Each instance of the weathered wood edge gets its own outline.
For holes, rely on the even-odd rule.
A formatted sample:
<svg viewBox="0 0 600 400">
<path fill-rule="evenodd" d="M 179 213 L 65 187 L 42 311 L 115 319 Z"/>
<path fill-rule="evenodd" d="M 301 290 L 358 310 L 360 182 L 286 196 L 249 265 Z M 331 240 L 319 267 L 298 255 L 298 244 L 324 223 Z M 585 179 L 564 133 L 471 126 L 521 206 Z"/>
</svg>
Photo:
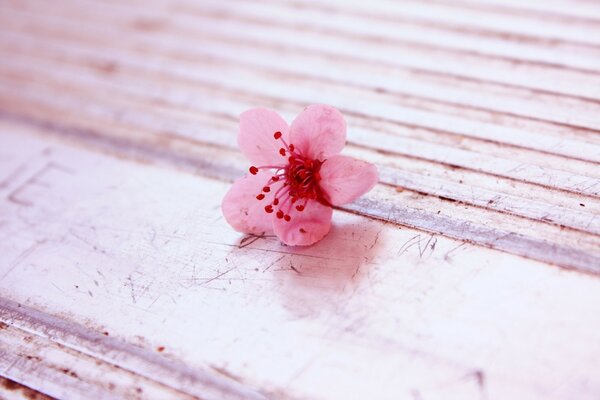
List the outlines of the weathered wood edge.
<svg viewBox="0 0 600 400">
<path fill-rule="evenodd" d="M 192 368 L 181 362 L 170 359 L 155 353 L 103 334 L 76 323 L 0 297 L 0 320 L 4 323 L 49 339 L 66 347 L 105 361 L 144 377 L 193 396 L 204 399 L 247 399 L 251 400 L 267 399 L 267 395 L 231 379 L 197 368 Z"/>
</svg>

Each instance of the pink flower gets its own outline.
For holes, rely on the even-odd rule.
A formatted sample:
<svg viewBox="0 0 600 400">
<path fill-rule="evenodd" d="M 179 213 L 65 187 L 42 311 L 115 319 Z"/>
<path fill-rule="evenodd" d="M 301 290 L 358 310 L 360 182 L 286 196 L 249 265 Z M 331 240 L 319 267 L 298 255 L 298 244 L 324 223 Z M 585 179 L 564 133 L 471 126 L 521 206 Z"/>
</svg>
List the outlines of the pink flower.
<svg viewBox="0 0 600 400">
<path fill-rule="evenodd" d="M 273 231 L 281 241 L 288 245 L 310 245 L 322 239 L 330 230 L 333 206 L 339 206 L 353 201 L 370 190 L 378 182 L 377 168 L 372 164 L 338 154 L 345 144 L 346 130 L 345 122 L 340 112 L 332 107 L 324 105 L 311 105 L 298 115 L 290 126 L 274 111 L 260 108 L 248 110 L 241 115 L 238 143 L 242 152 L 254 165 L 249 168 L 250 173 L 236 181 L 223 199 L 222 210 L 227 221 L 235 230 L 245 233 L 260 234 Z"/>
</svg>

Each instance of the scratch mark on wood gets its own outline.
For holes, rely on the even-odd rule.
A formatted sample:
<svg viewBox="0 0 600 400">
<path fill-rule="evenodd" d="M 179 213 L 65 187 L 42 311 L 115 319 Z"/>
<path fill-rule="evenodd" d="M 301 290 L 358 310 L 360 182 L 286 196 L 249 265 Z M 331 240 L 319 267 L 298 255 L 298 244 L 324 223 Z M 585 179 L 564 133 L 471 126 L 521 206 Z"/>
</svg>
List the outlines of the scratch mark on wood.
<svg viewBox="0 0 600 400">
<path fill-rule="evenodd" d="M 444 259 L 445 261 L 449 261 L 451 260 L 451 256 L 450 255 L 454 252 L 467 244 L 467 242 L 464 242 L 459 245 L 455 247 L 449 251 L 444 255 Z"/>
<path fill-rule="evenodd" d="M 284 259 L 285 255 L 282 255 L 268 265 L 262 272 L 264 273 L 265 272 L 273 266 L 278 263 L 282 260 Z"/>
<path fill-rule="evenodd" d="M 0 279 L 1 281 L 5 278 L 19 265 L 29 256 L 41 245 L 47 242 L 47 239 L 43 239 L 38 241 L 37 241 L 30 246 L 21 253 L 15 258 L 6 272 L 2 276 Z"/>
<path fill-rule="evenodd" d="M 237 267 L 231 267 L 231 268 L 223 272 L 218 274 L 214 277 L 210 278 L 207 280 L 201 283 L 201 285 L 205 285 L 213 281 L 218 279 L 235 269 Z"/>
<path fill-rule="evenodd" d="M 437 242 L 437 237 L 436 239 L 434 234 L 430 235 L 427 241 L 424 245 L 425 246 L 421 247 L 422 240 L 420 238 L 417 243 L 419 250 L 419 255 L 421 259 L 426 251 L 429 247 L 430 248 L 432 253 L 435 247 L 435 243 Z M 434 240 L 433 244 L 431 244 L 431 248 L 430 244 L 432 240 Z"/>
<path fill-rule="evenodd" d="M 64 295 L 66 296 L 67 294 L 59 287 L 55 284 L 56 283 L 51 282 L 52 286 L 53 286 L 58 290 Z"/>
<path fill-rule="evenodd" d="M 29 207 L 33 205 L 33 202 L 20 198 L 23 191 L 29 186 L 33 185 L 44 186 L 44 187 L 48 185 L 40 178 L 45 174 L 54 169 L 74 176 L 74 171 L 68 168 L 54 162 L 48 162 L 46 165 L 32 175 L 23 183 L 16 188 L 8 194 L 7 199 L 12 202 L 19 205 Z"/>
<path fill-rule="evenodd" d="M 253 234 L 249 234 L 242 238 L 238 246 L 238 248 L 243 248 L 252 244 L 258 240 L 263 238 L 265 237 L 265 233 L 263 232 L 262 234 L 258 235 Z"/>
<path fill-rule="evenodd" d="M 398 256 L 401 256 L 413 246 L 419 242 L 420 242 L 420 234 L 417 234 L 409 239 L 408 241 L 404 243 L 398 251 Z"/>
</svg>

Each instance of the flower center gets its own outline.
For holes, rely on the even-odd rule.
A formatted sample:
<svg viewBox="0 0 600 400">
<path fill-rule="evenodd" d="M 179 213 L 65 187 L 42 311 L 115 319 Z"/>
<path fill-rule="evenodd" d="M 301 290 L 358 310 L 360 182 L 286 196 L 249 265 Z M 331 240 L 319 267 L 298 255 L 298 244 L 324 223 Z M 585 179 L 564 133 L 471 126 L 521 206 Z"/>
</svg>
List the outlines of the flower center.
<svg viewBox="0 0 600 400">
<path fill-rule="evenodd" d="M 319 172 L 323 161 L 310 159 L 299 153 L 291 143 L 288 145 L 283 138 L 281 132 L 275 132 L 273 136 L 276 141 L 280 141 L 284 145 L 279 150 L 279 154 L 287 160 L 280 165 L 251 166 L 248 171 L 255 176 L 261 170 L 271 170 L 275 171 L 256 198 L 259 202 L 265 198 L 265 193 L 269 193 L 273 184 L 283 179 L 283 184 L 275 193 L 272 202 L 264 207 L 266 213 L 276 213 L 276 217 L 289 222 L 291 220 L 290 211 L 293 206 L 301 213 L 305 208 L 309 200 L 316 200 L 328 205 L 328 203 L 323 196 L 319 185 L 320 177 Z"/>
</svg>

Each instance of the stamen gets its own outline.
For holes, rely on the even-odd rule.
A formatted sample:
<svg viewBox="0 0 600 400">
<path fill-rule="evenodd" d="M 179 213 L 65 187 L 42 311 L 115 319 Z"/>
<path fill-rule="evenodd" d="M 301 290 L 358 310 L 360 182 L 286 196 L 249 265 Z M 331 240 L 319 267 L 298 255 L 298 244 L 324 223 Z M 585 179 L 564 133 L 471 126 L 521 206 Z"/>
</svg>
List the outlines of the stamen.
<svg viewBox="0 0 600 400">
<path fill-rule="evenodd" d="M 285 183 L 275 192 L 274 197 L 277 201 L 278 202 L 279 202 L 278 198 L 283 196 L 278 195 L 283 191 L 286 190 L 290 191 L 289 190 L 287 183 Z"/>
<path fill-rule="evenodd" d="M 300 212 L 302 212 L 305 208 L 308 202 L 308 198 L 305 198 L 305 200 L 303 204 L 299 205 L 296 206 L 296 209 Z"/>
<path fill-rule="evenodd" d="M 280 154 L 283 156 L 285 156 L 285 150 L 289 151 L 287 152 L 293 153 L 294 149 L 293 143 L 288 145 L 287 143 L 283 138 L 281 132 L 275 132 L 274 137 L 277 140 L 281 140 L 281 141 L 284 145 L 285 148 L 280 149 Z"/>
<path fill-rule="evenodd" d="M 254 176 L 262 169 L 275 170 L 263 187 L 261 193 L 255 196 L 258 201 L 266 199 L 265 193 L 271 193 L 271 186 L 279 182 L 283 183 L 268 196 L 272 202 L 264 207 L 266 213 L 274 213 L 278 219 L 282 219 L 288 222 L 292 219 L 292 212 L 294 208 L 298 212 L 305 211 L 309 200 L 318 200 L 322 197 L 319 185 L 320 178 L 319 171 L 323 161 L 308 158 L 297 152 L 293 144 L 287 144 L 281 132 L 277 131 L 273 133 L 274 140 L 280 140 L 283 146 L 278 149 L 279 154 L 287 159 L 280 165 L 251 166 L 248 171 Z M 302 229 L 302 233 L 307 232 Z"/>
</svg>

